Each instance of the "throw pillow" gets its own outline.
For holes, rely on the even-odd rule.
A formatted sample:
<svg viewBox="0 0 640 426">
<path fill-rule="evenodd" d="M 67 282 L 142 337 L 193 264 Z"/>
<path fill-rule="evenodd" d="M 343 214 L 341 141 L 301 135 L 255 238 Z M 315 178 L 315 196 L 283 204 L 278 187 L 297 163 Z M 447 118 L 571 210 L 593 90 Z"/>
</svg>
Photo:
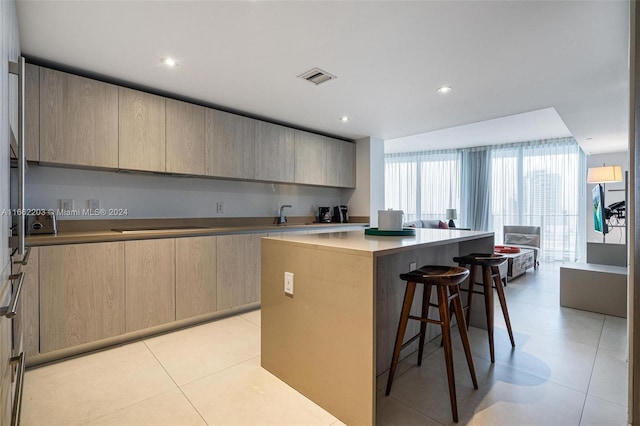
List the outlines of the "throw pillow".
<svg viewBox="0 0 640 426">
<path fill-rule="evenodd" d="M 441 229 L 449 229 L 449 228 L 448 224 L 442 221 L 439 221 L 438 227 Z"/>
</svg>

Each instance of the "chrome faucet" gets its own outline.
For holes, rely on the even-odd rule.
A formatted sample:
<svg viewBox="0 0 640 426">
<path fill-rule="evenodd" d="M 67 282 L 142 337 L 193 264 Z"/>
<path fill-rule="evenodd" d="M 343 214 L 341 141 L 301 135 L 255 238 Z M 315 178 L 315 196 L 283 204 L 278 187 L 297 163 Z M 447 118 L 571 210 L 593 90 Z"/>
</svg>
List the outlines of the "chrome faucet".
<svg viewBox="0 0 640 426">
<path fill-rule="evenodd" d="M 279 213 L 279 217 L 277 221 L 278 226 L 279 225 L 282 225 L 286 223 L 287 221 L 286 217 L 284 215 L 284 208 L 292 208 L 292 206 L 290 205 L 282 205 L 280 208 Z"/>
</svg>

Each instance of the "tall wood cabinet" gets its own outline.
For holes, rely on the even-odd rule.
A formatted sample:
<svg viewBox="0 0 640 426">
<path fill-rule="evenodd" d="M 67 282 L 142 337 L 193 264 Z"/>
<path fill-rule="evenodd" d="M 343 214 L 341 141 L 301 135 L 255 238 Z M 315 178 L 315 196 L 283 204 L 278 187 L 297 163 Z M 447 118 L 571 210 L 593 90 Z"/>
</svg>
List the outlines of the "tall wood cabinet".
<svg viewBox="0 0 640 426">
<path fill-rule="evenodd" d="M 26 102 L 25 105 L 25 156 L 28 161 L 39 161 L 40 157 L 39 147 L 40 133 L 40 113 L 39 109 L 40 101 L 40 67 L 32 64 L 26 64 L 25 69 L 26 74 L 25 89 Z"/>
<path fill-rule="evenodd" d="M 119 92 L 118 110 L 119 114 L 119 146 L 118 167 L 124 169 L 151 171 L 165 171 L 165 98 L 144 92 L 120 87 Z"/>
<path fill-rule="evenodd" d="M 213 176 L 247 179 L 255 179 L 256 175 L 255 142 L 255 120 L 249 118 L 212 109 L 206 109 L 205 147 L 206 157 L 206 175 Z"/>
<path fill-rule="evenodd" d="M 27 358 L 37 355 L 40 351 L 40 330 L 39 326 L 40 304 L 39 273 L 39 247 L 31 247 L 28 262 L 22 269 L 25 274 L 22 293 L 23 317 L 23 328 L 24 350 Z"/>
<path fill-rule="evenodd" d="M 176 238 L 176 254 L 175 258 L 176 270 L 176 321 L 217 311 L 217 236 L 204 236 L 200 237 Z"/>
<path fill-rule="evenodd" d="M 217 243 L 218 247 L 217 254 L 217 306 L 218 310 L 260 301 L 260 266 L 261 238 L 268 234 L 242 234 L 234 235 L 217 236 Z"/>
<path fill-rule="evenodd" d="M 39 159 L 43 162 L 114 168 L 118 166 L 118 88 L 113 85 L 82 77 L 45 68 L 40 68 L 40 152 Z"/>
<path fill-rule="evenodd" d="M 124 333 L 125 328 L 124 245 L 123 241 L 106 243 L 80 244 L 40 247 L 40 349 L 42 353 L 77 345 Z"/>
<path fill-rule="evenodd" d="M 261 121 L 256 121 L 255 137 L 256 149 L 256 179 L 277 182 L 294 182 L 295 166 L 294 167 L 295 155 L 295 151 L 294 130 L 286 127 Z"/>
<path fill-rule="evenodd" d="M 166 99 L 166 172 L 201 175 L 205 175 L 205 108 L 197 105 L 171 99 Z"/>
<path fill-rule="evenodd" d="M 175 239 L 152 239 L 154 240 L 125 241 L 126 321 L 126 331 L 130 332 L 170 322 L 175 320 Z"/>
</svg>

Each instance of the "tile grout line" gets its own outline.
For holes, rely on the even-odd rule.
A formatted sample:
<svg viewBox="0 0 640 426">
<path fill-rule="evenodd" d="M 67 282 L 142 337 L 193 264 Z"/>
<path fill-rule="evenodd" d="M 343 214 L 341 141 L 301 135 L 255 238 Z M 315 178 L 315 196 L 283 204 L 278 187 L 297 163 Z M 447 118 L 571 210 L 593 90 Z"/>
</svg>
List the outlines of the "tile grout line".
<svg viewBox="0 0 640 426">
<path fill-rule="evenodd" d="M 401 404 L 406 407 L 424 417 L 434 421 L 438 424 L 443 426 L 446 424 L 444 424 L 430 416 L 425 414 L 421 412 L 415 408 L 409 405 L 403 401 L 397 398 L 392 395 L 388 395 L 390 396 L 385 396 L 385 398 L 390 398 Z"/>
<path fill-rule="evenodd" d="M 594 371 L 597 358 L 600 351 L 600 344 L 604 330 L 606 319 L 606 315 L 605 315 L 602 322 L 602 326 L 598 340 L 598 343 L 596 347 L 596 351 L 589 376 L 589 382 L 587 388 L 583 405 L 580 416 L 580 424 L 584 415 L 586 404 L 587 398 L 588 398 Z"/>
<path fill-rule="evenodd" d="M 78 424 L 82 425 L 89 425 L 94 422 L 106 417 L 125 410 L 139 404 L 174 390 L 172 389 L 166 391 L 155 394 L 119 408 L 114 411 L 109 412 L 104 414 L 97 417 L 87 419 Z M 132 341 L 125 344 L 110 348 L 105 350 L 101 350 L 97 352 L 78 356 L 81 357 L 94 355 L 101 352 L 108 352 L 109 350 L 116 349 L 133 345 L 136 343 L 144 343 L 143 339 L 140 338 Z M 145 343 L 145 347 L 148 348 Z"/>
<path fill-rule="evenodd" d="M 184 392 L 180 385 L 177 384 L 177 383 L 151 349 L 146 343 L 143 339 L 143 343 L 152 355 L 154 358 L 176 386 L 180 392 L 185 398 L 195 411 L 201 418 L 205 425 L 209 425 L 206 420 L 201 413 L 187 396 Z"/>
</svg>

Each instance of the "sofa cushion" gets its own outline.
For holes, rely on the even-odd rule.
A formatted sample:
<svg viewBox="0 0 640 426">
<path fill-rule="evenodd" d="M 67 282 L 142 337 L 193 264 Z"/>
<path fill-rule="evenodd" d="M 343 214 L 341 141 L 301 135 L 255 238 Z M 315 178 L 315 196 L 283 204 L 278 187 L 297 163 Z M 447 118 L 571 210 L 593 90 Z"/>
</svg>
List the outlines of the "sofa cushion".
<svg viewBox="0 0 640 426">
<path fill-rule="evenodd" d="M 403 227 L 420 228 L 422 227 L 422 222 L 421 220 L 418 220 L 409 222 L 403 224 Z"/>
<path fill-rule="evenodd" d="M 539 235 L 533 234 L 508 233 L 507 233 L 504 236 L 504 243 L 507 245 L 525 245 L 530 246 L 539 247 Z"/>
<path fill-rule="evenodd" d="M 422 220 L 422 227 L 425 228 L 440 228 L 439 223 L 442 221 L 438 220 Z"/>
</svg>

